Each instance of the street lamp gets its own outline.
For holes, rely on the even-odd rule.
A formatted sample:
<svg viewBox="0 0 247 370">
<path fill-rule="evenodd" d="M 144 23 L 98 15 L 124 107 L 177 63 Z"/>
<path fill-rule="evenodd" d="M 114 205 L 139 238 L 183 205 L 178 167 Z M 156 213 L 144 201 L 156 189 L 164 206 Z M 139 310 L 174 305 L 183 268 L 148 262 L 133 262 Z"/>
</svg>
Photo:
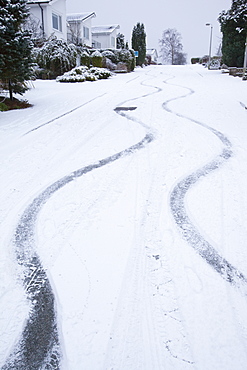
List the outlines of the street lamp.
<svg viewBox="0 0 247 370">
<path fill-rule="evenodd" d="M 212 35 L 213 25 L 210 23 L 206 23 L 206 26 L 211 26 L 210 37 L 209 53 L 209 59 L 208 68 L 209 68 L 211 60 L 211 56 L 212 40 Z"/>
<path fill-rule="evenodd" d="M 244 61 L 243 70 L 243 74 L 242 78 L 245 79 L 246 79 L 245 74 L 246 74 L 247 62 L 247 34 L 246 36 L 245 48 Z"/>
</svg>

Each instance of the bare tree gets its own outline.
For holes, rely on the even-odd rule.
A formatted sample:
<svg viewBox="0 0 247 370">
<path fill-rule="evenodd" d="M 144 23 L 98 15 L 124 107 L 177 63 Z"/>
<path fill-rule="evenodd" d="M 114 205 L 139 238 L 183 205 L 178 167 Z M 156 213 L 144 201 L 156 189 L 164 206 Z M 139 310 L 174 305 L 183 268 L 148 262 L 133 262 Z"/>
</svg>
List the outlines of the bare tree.
<svg viewBox="0 0 247 370">
<path fill-rule="evenodd" d="M 175 29 L 165 29 L 167 30 L 163 31 L 162 38 L 159 42 L 161 47 L 160 52 L 160 56 L 164 64 L 173 64 L 171 65 L 180 64 L 186 64 L 186 55 L 183 51 L 183 47 L 181 42 L 182 38 L 179 32 Z"/>
<path fill-rule="evenodd" d="M 68 41 L 73 43 L 76 45 L 81 45 L 82 43 L 81 26 L 81 24 L 80 23 L 75 21 L 76 22 L 69 22 L 69 26 Z"/>
<path fill-rule="evenodd" d="M 45 36 L 44 31 L 41 24 L 40 20 L 36 17 L 31 14 L 29 14 L 29 15 L 23 26 L 23 28 L 31 33 L 31 38 L 35 46 L 39 46 L 40 43 L 44 42 Z"/>
<path fill-rule="evenodd" d="M 117 36 L 117 49 L 125 49 L 125 43 L 124 38 L 125 38 L 123 34 L 122 33 L 118 33 Z"/>
</svg>

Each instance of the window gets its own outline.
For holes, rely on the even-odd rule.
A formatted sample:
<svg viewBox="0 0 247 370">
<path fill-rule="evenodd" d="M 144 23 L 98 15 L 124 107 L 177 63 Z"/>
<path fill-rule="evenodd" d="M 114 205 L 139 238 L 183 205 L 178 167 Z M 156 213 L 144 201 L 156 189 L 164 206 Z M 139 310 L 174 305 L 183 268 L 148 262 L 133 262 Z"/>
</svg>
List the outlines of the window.
<svg viewBox="0 0 247 370">
<path fill-rule="evenodd" d="M 100 49 L 101 49 L 101 43 L 95 40 L 93 40 L 92 44 L 93 48 Z"/>
<path fill-rule="evenodd" d="M 111 37 L 111 47 L 115 48 L 115 38 L 113 37 Z"/>
<path fill-rule="evenodd" d="M 57 30 L 61 32 L 62 30 L 62 17 L 54 13 L 52 13 L 52 27 Z"/>
<path fill-rule="evenodd" d="M 84 26 L 83 27 L 83 37 L 88 40 L 89 40 L 89 28 Z"/>
</svg>

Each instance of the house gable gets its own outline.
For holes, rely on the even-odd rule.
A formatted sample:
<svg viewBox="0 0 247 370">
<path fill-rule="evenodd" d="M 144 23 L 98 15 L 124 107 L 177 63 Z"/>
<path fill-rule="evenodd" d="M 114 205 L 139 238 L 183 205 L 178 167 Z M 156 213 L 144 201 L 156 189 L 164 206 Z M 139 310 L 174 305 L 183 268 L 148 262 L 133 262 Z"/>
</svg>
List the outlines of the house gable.
<svg viewBox="0 0 247 370">
<path fill-rule="evenodd" d="M 119 25 L 105 25 L 103 26 L 96 26 L 92 27 L 92 31 L 93 47 L 98 48 L 116 48 L 116 45 L 117 33 L 120 27 Z"/>
<path fill-rule="evenodd" d="M 89 13 L 78 13 L 68 14 L 67 17 L 67 38 L 69 42 L 72 42 L 76 44 L 81 44 L 86 45 L 91 47 L 92 45 L 91 20 L 97 15 L 93 12 Z"/>
<path fill-rule="evenodd" d="M 146 52 L 147 57 L 149 55 L 151 59 L 151 62 L 156 63 L 158 62 L 158 55 L 157 50 L 153 48 L 154 49 L 147 49 Z"/>
</svg>

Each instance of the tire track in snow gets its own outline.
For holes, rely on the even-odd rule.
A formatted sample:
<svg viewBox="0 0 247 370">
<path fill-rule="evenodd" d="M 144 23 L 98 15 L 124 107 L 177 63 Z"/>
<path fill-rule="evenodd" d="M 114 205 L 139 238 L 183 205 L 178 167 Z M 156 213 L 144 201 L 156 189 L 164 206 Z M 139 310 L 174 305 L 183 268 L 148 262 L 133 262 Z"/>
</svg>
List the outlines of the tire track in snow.
<svg viewBox="0 0 247 370">
<path fill-rule="evenodd" d="M 107 94 L 105 93 L 104 93 L 76 107 L 67 112 L 64 113 L 59 116 L 52 119 L 47 122 L 44 123 L 30 130 L 23 135 L 24 136 L 28 134 L 41 128 L 42 127 L 47 125 L 69 114 L 70 114 L 84 106 L 94 101 L 99 98 L 100 98 Z"/>
<path fill-rule="evenodd" d="M 229 139 L 221 132 L 201 122 L 176 112 L 169 108 L 168 106 L 170 102 L 187 97 L 195 93 L 195 91 L 187 87 L 176 85 L 172 85 L 188 89 L 189 93 L 169 100 L 163 103 L 163 107 L 166 111 L 179 117 L 201 126 L 208 130 L 217 137 L 222 142 L 223 146 L 221 153 L 216 156 L 213 160 L 199 169 L 184 178 L 176 184 L 171 193 L 170 200 L 170 205 L 172 214 L 177 225 L 182 233 L 183 237 L 202 258 L 224 279 L 235 287 L 242 289 L 244 294 L 247 294 L 246 286 L 247 282 L 247 278 L 236 268 L 217 252 L 213 246 L 203 237 L 190 220 L 186 210 L 184 201 L 186 194 L 191 187 L 195 184 L 203 177 L 218 169 L 226 163 L 233 156 L 232 145 Z"/>
<path fill-rule="evenodd" d="M 187 339 L 187 335 L 177 303 L 176 296 L 173 285 L 172 276 L 165 256 L 164 249 L 155 233 L 158 221 L 150 209 L 146 210 L 141 223 L 140 232 L 141 238 L 135 235 L 135 240 L 126 271 L 111 334 L 104 365 L 104 369 L 140 369 L 163 368 L 164 364 L 170 368 L 183 369 L 194 369 L 194 363 Z M 154 189 L 159 181 L 156 174 L 152 173 L 152 181 L 147 198 L 149 203 L 157 210 L 160 205 L 160 197 L 156 198 Z M 146 84 L 142 81 L 141 85 L 154 88 L 155 92 L 143 95 L 143 98 L 164 90 L 158 87 Z M 129 117 L 124 112 L 125 108 L 121 108 L 120 114 L 139 123 L 145 128 L 150 129 L 147 125 Z M 121 105 L 131 102 L 139 98 L 124 101 Z M 150 232 L 154 235 L 150 239 Z M 154 350 L 150 349 L 151 344 Z M 151 77 L 157 78 L 157 75 Z"/>
<path fill-rule="evenodd" d="M 84 167 L 74 171 L 70 174 L 63 177 L 45 189 L 42 193 L 38 195 L 26 209 L 22 215 L 15 231 L 14 240 L 17 262 L 21 269 L 20 277 L 24 286 L 27 298 L 30 302 L 29 318 L 28 318 L 21 336 L 12 353 L 8 357 L 2 370 L 17 370 L 60 369 L 61 355 L 57 324 L 55 297 L 46 272 L 35 250 L 35 227 L 38 215 L 42 207 L 49 199 L 53 194 L 74 180 L 83 176 L 92 171 L 114 162 L 124 157 L 134 154 L 135 152 L 144 148 L 154 140 L 154 136 L 150 129 L 144 124 L 127 115 L 124 111 L 129 110 L 129 108 L 119 106 L 114 110 L 119 114 L 131 120 L 140 124 L 146 128 L 147 132 L 143 139 L 137 143 L 115 154 Z"/>
</svg>

